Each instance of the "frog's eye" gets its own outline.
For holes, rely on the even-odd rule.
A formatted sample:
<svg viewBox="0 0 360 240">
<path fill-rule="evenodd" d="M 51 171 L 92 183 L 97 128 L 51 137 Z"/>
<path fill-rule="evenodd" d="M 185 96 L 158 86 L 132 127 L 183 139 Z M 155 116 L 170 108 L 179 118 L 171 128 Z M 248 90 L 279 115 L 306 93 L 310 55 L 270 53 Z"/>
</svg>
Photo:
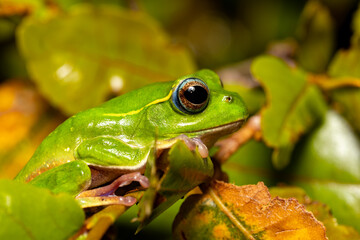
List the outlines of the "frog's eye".
<svg viewBox="0 0 360 240">
<path fill-rule="evenodd" d="M 205 109 L 209 100 L 209 90 L 207 86 L 204 82 L 199 79 L 195 78 L 189 78 L 184 80 L 178 85 L 173 93 L 172 98 L 174 105 L 181 111 L 185 113 L 193 114 L 201 112 Z"/>
</svg>

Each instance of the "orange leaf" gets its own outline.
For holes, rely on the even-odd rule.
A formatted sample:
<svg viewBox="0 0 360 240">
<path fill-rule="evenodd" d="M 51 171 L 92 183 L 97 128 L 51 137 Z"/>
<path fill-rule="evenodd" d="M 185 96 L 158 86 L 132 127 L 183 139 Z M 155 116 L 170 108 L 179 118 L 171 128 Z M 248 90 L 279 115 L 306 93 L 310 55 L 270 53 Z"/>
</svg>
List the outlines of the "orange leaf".
<svg viewBox="0 0 360 240">
<path fill-rule="evenodd" d="M 50 112 L 46 112 L 47 105 L 36 91 L 23 82 L 11 80 L 0 85 L 0 160 L 0 178 L 13 178 L 25 164 L 29 159 L 43 139 L 59 124 L 63 121 L 63 117 Z"/>
<path fill-rule="evenodd" d="M 220 239 L 323 239 L 327 239 L 325 233 L 325 228 L 322 223 L 316 220 L 312 213 L 308 212 L 295 198 L 284 199 L 276 197 L 272 199 L 266 186 L 261 182 L 256 185 L 248 185 L 240 187 L 219 181 L 215 181 L 204 195 L 198 195 L 189 197 L 182 206 L 178 215 L 175 220 L 173 228 L 175 239 L 197 239 L 201 238 Z"/>
<path fill-rule="evenodd" d="M 44 104 L 41 98 L 34 90 L 27 87 L 21 82 L 12 81 L 5 83 L 0 86 L 0 94 L 1 98 L 0 105 L 0 123 L 1 121 L 0 130 L 0 152 L 7 151 L 26 136 L 33 125 L 44 110 Z"/>
</svg>

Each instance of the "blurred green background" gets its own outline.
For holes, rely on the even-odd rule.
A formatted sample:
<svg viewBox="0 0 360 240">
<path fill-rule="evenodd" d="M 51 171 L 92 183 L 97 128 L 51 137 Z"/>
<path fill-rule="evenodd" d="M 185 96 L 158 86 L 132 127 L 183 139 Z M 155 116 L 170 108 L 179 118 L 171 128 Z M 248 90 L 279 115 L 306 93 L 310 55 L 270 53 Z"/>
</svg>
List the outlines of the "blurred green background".
<svg viewBox="0 0 360 240">
<path fill-rule="evenodd" d="M 170 36 L 172 43 L 179 43 L 187 47 L 191 52 L 199 68 L 209 68 L 214 69 L 255 56 L 265 51 L 271 42 L 294 37 L 300 39 L 302 38 L 299 26 L 300 16 L 307 1 L 303 0 L 290 1 L 278 0 L 267 1 L 261 0 L 251 2 L 243 0 L 232 0 L 218 1 L 214 0 L 192 1 L 188 0 L 170 1 L 161 0 L 151 1 L 109 1 L 43 1 L 4 1 L 4 6 L 8 2 L 15 2 L 19 5 L 29 6 L 34 9 L 33 5 L 54 5 L 66 11 L 77 4 L 84 3 L 118 5 L 138 11 L 144 11 L 157 20 Z M 30 10 L 18 11 L 18 15 L 15 8 L 14 14 L 3 14 L 0 24 L 1 58 L 0 80 L 16 77 L 27 77 L 26 71 L 17 50 L 15 40 L 15 28 Z M 324 0 L 319 2 L 329 9 L 335 30 L 335 42 L 336 48 L 349 48 L 351 32 L 351 18 L 357 7 L 357 1 L 353 0 L 338 1 L 332 0 Z"/>
</svg>

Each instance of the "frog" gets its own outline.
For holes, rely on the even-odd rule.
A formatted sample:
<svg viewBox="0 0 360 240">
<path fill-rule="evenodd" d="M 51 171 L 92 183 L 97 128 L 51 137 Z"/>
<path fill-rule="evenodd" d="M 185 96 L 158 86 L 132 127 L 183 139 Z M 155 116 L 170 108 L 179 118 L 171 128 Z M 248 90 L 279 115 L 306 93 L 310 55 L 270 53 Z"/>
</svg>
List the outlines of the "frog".
<svg viewBox="0 0 360 240">
<path fill-rule="evenodd" d="M 50 189 L 54 193 L 65 192 L 75 197 L 83 208 L 116 204 L 131 206 L 137 201 L 133 196 L 116 196 L 115 191 L 134 182 L 142 189 L 148 189 L 150 180 L 145 175 L 146 163 L 153 156 L 158 157 L 165 150 L 170 148 L 178 141 L 183 141 L 191 151 L 198 151 L 202 158 L 208 158 L 209 150 L 219 138 L 237 131 L 248 117 L 248 112 L 245 104 L 241 97 L 236 93 L 225 90 L 219 77 L 216 73 L 208 69 L 204 69 L 181 77 L 174 81 L 154 83 L 116 97 L 98 106 L 78 113 L 67 119 L 44 139 L 28 162 L 15 178 L 15 180 Z"/>
</svg>

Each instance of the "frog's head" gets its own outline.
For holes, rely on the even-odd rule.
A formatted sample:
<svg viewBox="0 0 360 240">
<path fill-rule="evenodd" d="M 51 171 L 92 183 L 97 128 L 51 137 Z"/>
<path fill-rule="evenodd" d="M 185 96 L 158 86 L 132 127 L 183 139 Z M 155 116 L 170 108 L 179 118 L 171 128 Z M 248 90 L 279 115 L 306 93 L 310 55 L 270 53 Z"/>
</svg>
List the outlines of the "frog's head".
<svg viewBox="0 0 360 240">
<path fill-rule="evenodd" d="M 193 74 L 182 77 L 174 82 L 169 94 L 169 99 L 161 104 L 157 104 L 150 112 L 149 118 L 158 130 L 158 137 L 167 139 L 178 136 L 180 134 L 184 134 L 192 138 L 199 137 L 209 147 L 220 137 L 232 133 L 240 128 L 243 123 L 248 116 L 247 108 L 240 96 L 236 93 L 224 90 L 220 79 L 215 73 L 209 70 L 202 70 Z"/>
</svg>

